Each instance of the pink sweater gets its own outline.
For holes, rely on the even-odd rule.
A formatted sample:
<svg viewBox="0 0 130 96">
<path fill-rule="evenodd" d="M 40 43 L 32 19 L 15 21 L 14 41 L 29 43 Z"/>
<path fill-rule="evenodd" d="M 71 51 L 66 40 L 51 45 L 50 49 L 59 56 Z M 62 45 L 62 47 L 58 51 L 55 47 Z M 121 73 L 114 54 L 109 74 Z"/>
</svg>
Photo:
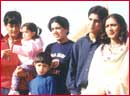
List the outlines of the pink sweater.
<svg viewBox="0 0 130 96">
<path fill-rule="evenodd" d="M 41 39 L 42 38 L 37 38 L 39 39 L 31 40 L 33 39 L 26 41 L 22 39 L 21 43 L 22 41 L 22 45 L 13 45 L 12 50 L 12 52 L 18 54 L 20 60 L 22 64 L 28 64 L 26 65 L 30 64 L 28 65 L 32 64 L 34 58 L 38 53 L 43 51 L 43 43 Z"/>
</svg>

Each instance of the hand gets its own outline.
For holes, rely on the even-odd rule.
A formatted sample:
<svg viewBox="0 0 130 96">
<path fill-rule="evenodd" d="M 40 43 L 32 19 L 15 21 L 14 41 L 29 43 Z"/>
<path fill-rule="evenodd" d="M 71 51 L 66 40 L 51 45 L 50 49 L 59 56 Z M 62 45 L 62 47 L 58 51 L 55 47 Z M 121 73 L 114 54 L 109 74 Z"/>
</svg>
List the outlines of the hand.
<svg viewBox="0 0 130 96">
<path fill-rule="evenodd" d="M 10 56 L 11 50 L 9 49 L 4 49 L 6 50 L 1 50 L 1 58 L 8 58 Z"/>
<path fill-rule="evenodd" d="M 53 61 L 52 59 L 51 68 L 53 69 L 57 68 L 59 65 L 59 59 L 54 59 Z"/>
<path fill-rule="evenodd" d="M 17 66 L 17 67 L 14 72 L 15 75 L 19 77 L 26 77 L 26 72 L 21 66 Z"/>
</svg>

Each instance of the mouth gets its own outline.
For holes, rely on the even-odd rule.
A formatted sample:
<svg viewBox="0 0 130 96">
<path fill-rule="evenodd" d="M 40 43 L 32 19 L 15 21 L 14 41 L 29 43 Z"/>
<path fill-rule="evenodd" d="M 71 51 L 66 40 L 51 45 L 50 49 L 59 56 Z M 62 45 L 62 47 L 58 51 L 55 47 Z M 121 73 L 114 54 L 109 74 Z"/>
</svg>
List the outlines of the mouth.
<svg viewBox="0 0 130 96">
<path fill-rule="evenodd" d="M 114 33 L 115 32 L 111 31 L 110 30 L 109 35 L 113 35 Z"/>
</svg>

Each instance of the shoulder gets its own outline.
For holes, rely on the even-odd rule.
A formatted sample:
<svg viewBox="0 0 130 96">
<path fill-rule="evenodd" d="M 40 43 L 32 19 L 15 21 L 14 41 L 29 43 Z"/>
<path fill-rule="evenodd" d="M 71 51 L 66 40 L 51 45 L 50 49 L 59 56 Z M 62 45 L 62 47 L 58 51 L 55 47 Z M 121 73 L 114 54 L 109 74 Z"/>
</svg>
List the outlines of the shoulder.
<svg viewBox="0 0 130 96">
<path fill-rule="evenodd" d="M 74 42 L 72 40 L 68 40 L 70 41 L 68 42 L 73 44 Z"/>
<path fill-rule="evenodd" d="M 56 42 L 52 43 L 51 43 L 47 45 L 47 47 L 52 46 L 58 43 Z"/>
<path fill-rule="evenodd" d="M 74 43 L 73 41 L 69 40 L 67 42 L 62 45 L 69 46 L 71 47 Z"/>
<path fill-rule="evenodd" d="M 82 37 L 75 42 L 74 44 L 74 48 L 77 47 L 87 46 L 88 39 L 85 35 L 84 37 Z"/>
<path fill-rule="evenodd" d="M 57 42 L 53 42 L 55 43 L 51 43 L 47 45 L 46 50 L 53 48 L 51 47 L 57 44 Z"/>
<path fill-rule="evenodd" d="M 46 79 L 50 80 L 54 80 L 54 77 L 50 75 L 48 75 L 47 74 Z"/>
<path fill-rule="evenodd" d="M 83 37 L 82 37 L 79 39 L 78 39 L 76 43 L 78 43 L 82 42 L 88 38 L 85 36 Z"/>
<path fill-rule="evenodd" d="M 96 50 L 95 49 L 95 53 L 97 51 L 101 51 L 105 49 L 105 48 L 109 46 L 106 44 L 100 44 Z"/>
<path fill-rule="evenodd" d="M 33 41 L 37 43 L 38 42 L 43 42 L 41 38 L 41 37 L 37 38 Z"/>
<path fill-rule="evenodd" d="M 37 82 L 37 77 L 33 78 L 31 81 L 30 79 L 29 85 L 34 83 Z"/>
</svg>

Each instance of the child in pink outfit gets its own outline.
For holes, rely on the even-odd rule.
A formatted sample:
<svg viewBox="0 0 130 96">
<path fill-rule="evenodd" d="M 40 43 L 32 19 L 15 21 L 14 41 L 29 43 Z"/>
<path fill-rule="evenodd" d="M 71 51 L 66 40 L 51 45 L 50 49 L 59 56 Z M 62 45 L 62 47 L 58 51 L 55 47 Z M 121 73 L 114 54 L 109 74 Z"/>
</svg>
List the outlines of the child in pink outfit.
<svg viewBox="0 0 130 96">
<path fill-rule="evenodd" d="M 11 51 L 14 53 L 18 54 L 18 56 L 21 62 L 21 65 L 20 65 L 26 72 L 28 76 L 29 72 L 30 71 L 32 71 L 30 70 L 34 71 L 34 68 L 32 64 L 33 62 L 33 60 L 37 54 L 43 51 L 43 43 L 39 35 L 41 33 L 41 29 L 38 27 L 33 23 L 25 23 L 22 27 L 21 29 L 23 38 L 21 42 L 23 44 L 21 45 L 12 45 Z M 17 73 L 16 75 L 14 71 L 12 78 L 11 92 L 10 90 L 9 95 L 18 95 L 19 93 L 17 92 L 19 84 L 20 79 L 21 78 L 17 76 Z"/>
</svg>

